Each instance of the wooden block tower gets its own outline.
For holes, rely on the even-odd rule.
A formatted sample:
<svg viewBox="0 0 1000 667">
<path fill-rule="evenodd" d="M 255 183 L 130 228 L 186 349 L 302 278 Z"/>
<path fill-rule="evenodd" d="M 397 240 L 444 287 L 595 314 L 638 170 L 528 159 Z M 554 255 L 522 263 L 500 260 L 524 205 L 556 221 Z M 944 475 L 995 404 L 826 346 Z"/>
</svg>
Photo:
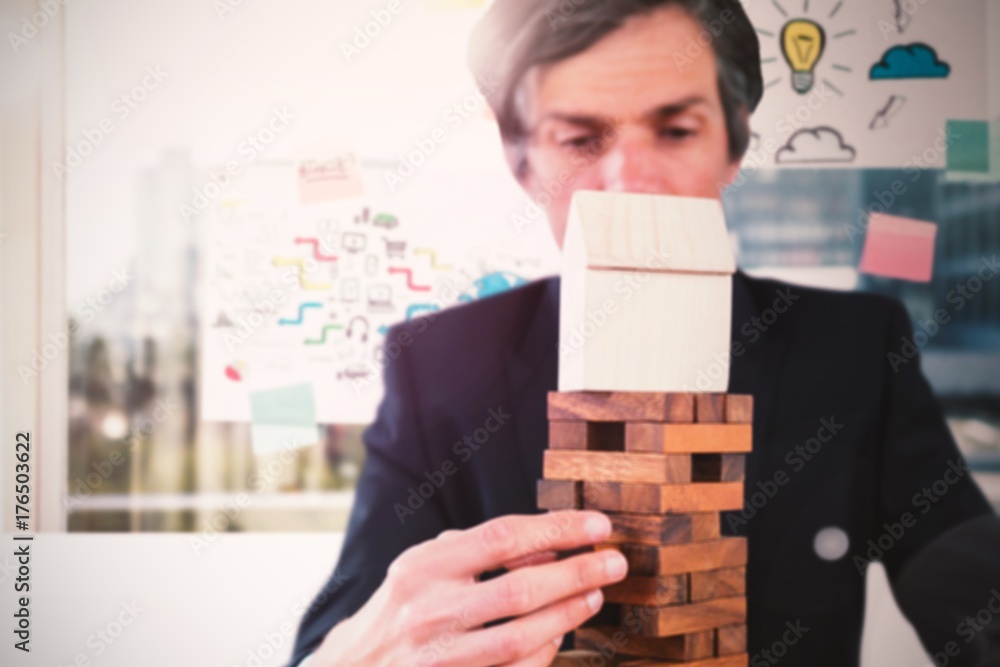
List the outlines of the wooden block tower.
<svg viewBox="0 0 1000 667">
<path fill-rule="evenodd" d="M 717 201 L 638 194 L 579 192 L 574 195 L 565 246 L 561 301 L 559 390 L 548 395 L 549 444 L 538 489 L 538 506 L 544 509 L 597 509 L 609 515 L 614 533 L 600 548 L 618 548 L 630 563 L 626 580 L 604 589 L 605 603 L 601 611 L 575 633 L 577 650 L 560 654 L 552 666 L 617 665 L 629 667 L 684 664 L 701 667 L 747 667 L 745 575 L 747 548 L 745 538 L 720 536 L 720 512 L 743 507 L 744 456 L 752 447 L 752 396 L 727 394 L 733 261 Z M 656 264 L 639 265 L 640 251 L 659 257 Z M 589 319 L 593 325 L 589 336 L 580 337 L 580 323 Z M 597 307 L 607 314 L 602 327 L 591 315 Z M 635 292 L 607 286 L 626 284 L 631 273 Z M 608 295 L 618 291 L 618 303 Z"/>
</svg>

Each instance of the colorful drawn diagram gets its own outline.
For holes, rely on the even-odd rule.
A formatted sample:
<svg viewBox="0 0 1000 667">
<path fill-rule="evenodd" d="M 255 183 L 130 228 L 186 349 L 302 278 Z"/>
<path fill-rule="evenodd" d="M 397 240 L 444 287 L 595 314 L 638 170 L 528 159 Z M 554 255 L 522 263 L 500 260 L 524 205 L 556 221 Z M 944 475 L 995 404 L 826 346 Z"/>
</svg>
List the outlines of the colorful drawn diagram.
<svg viewBox="0 0 1000 667">
<path fill-rule="evenodd" d="M 389 267 L 388 272 L 390 275 L 401 274 L 406 276 L 406 280 L 407 288 L 413 291 L 418 291 L 422 292 L 431 290 L 431 286 L 416 284 L 413 280 L 413 270 L 408 267 Z"/>
<path fill-rule="evenodd" d="M 359 380 L 367 377 L 371 375 L 371 369 L 366 365 L 357 363 L 348 366 L 338 371 L 336 377 L 339 380 Z"/>
<path fill-rule="evenodd" d="M 328 290 L 332 288 L 331 283 L 323 283 L 311 281 L 306 277 L 305 260 L 301 258 L 276 257 L 272 259 L 272 264 L 276 266 L 295 266 L 298 271 L 298 277 L 300 285 L 303 289 L 314 290 Z"/>
<path fill-rule="evenodd" d="M 324 326 L 321 330 L 321 336 L 317 339 L 307 339 L 303 342 L 308 345 L 319 345 L 324 344 L 327 340 L 327 333 L 330 331 L 340 330 L 344 329 L 344 326 L 339 324 L 330 324 Z"/>
<path fill-rule="evenodd" d="M 349 322 L 346 331 L 347 337 L 351 338 L 354 336 L 355 328 L 355 324 L 358 323 L 363 326 L 363 331 L 361 331 L 359 338 L 362 343 L 367 342 L 370 325 L 368 319 L 363 316 L 354 316 Z"/>
<path fill-rule="evenodd" d="M 298 317 L 293 319 L 289 318 L 283 318 L 279 319 L 279 325 L 301 325 L 304 317 L 304 313 L 307 308 L 321 308 L 323 304 L 318 302 L 307 302 L 300 304 L 298 310 Z"/>
<path fill-rule="evenodd" d="M 400 224 L 397 216 L 386 213 L 381 213 L 376 215 L 372 222 L 373 226 L 380 227 L 388 230 L 392 230 Z"/>
<path fill-rule="evenodd" d="M 405 257 L 406 241 L 391 240 L 387 238 L 383 238 L 385 245 L 387 258 L 391 258 L 395 257 L 400 258 Z"/>
<path fill-rule="evenodd" d="M 488 297 L 528 283 L 525 279 L 510 272 L 494 272 L 485 275 L 473 282 L 473 293 L 463 293 L 459 298 L 459 302 L 467 302 Z"/>
<path fill-rule="evenodd" d="M 319 239 L 311 237 L 296 237 L 293 243 L 300 244 L 308 244 L 312 245 L 314 258 L 319 261 L 335 261 L 339 258 L 334 255 L 330 255 L 326 254 L 320 250 L 320 243 Z"/>
<path fill-rule="evenodd" d="M 369 308 L 376 310 L 390 310 L 393 308 L 392 299 L 392 288 L 388 285 L 370 285 L 367 294 Z"/>
<path fill-rule="evenodd" d="M 357 278 L 348 278 L 340 281 L 340 299 L 346 303 L 356 302 L 360 296 L 360 284 Z"/>
<path fill-rule="evenodd" d="M 412 251 L 414 255 L 425 255 L 430 256 L 431 266 L 434 270 L 443 271 L 449 271 L 453 269 L 453 265 L 438 263 L 437 254 L 435 250 L 428 248 L 416 248 Z"/>
<path fill-rule="evenodd" d="M 897 45 L 890 48 L 885 52 L 879 62 L 872 65 L 869 74 L 870 80 L 885 80 L 927 78 L 948 78 L 951 68 L 949 64 L 940 60 L 934 48 L 924 43 L 913 43 L 908 45 Z"/>
<path fill-rule="evenodd" d="M 414 318 L 428 313 L 440 311 L 440 305 L 429 303 L 410 304 L 406 310 L 405 319 L 408 321 Z"/>
<path fill-rule="evenodd" d="M 345 232 L 342 234 L 341 243 L 342 247 L 349 253 L 357 253 L 363 251 L 367 245 L 367 237 L 365 234 L 354 232 Z"/>
</svg>

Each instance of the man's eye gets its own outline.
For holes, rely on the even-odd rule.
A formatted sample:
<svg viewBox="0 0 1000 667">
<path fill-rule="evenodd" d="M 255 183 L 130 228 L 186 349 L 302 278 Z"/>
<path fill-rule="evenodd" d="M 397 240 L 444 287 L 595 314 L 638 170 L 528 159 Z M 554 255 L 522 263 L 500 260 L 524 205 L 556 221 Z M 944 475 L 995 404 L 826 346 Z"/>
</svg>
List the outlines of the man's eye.
<svg viewBox="0 0 1000 667">
<path fill-rule="evenodd" d="M 595 135 L 580 135 L 567 138 L 560 141 L 561 146 L 568 149 L 580 150 L 587 149 L 594 145 L 599 137 Z"/>
<path fill-rule="evenodd" d="M 688 128 L 678 127 L 668 127 L 660 130 L 660 136 L 675 139 L 683 139 L 694 135 L 695 131 Z"/>
</svg>

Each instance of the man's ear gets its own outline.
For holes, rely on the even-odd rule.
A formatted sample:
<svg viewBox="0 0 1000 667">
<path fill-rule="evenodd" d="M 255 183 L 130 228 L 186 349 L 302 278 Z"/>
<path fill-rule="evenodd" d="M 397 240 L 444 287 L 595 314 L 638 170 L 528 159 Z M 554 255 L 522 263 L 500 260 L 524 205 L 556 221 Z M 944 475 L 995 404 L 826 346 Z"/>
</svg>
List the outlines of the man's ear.
<svg viewBox="0 0 1000 667">
<path fill-rule="evenodd" d="M 533 184 L 530 167 L 527 155 L 527 148 L 525 140 L 515 142 L 503 141 L 503 149 L 505 158 L 511 173 L 524 190 L 530 195 Z"/>
<path fill-rule="evenodd" d="M 741 159 L 730 162 L 726 174 L 726 185 L 727 187 L 734 182 L 739 172 L 742 160 L 742 157 Z"/>
<path fill-rule="evenodd" d="M 728 186 L 734 182 L 739 173 L 743 159 L 749 149 L 749 139 L 748 144 L 743 153 L 737 160 L 730 160 L 726 173 L 725 187 Z M 752 134 L 749 125 L 750 113 L 746 106 L 740 105 L 736 111 L 739 121 L 748 137 Z"/>
</svg>

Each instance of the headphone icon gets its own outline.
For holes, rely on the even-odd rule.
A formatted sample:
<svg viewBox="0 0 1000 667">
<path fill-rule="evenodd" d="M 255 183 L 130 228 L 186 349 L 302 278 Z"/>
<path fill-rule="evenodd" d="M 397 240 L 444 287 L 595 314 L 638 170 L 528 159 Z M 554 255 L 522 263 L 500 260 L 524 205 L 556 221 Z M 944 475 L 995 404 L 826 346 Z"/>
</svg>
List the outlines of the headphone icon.
<svg viewBox="0 0 1000 667">
<path fill-rule="evenodd" d="M 358 315 L 352 318 L 349 322 L 346 332 L 346 337 L 352 337 L 354 326 L 356 321 L 359 321 L 364 324 L 364 330 L 361 334 L 360 341 L 363 343 L 367 342 L 370 325 L 366 317 Z"/>
</svg>

